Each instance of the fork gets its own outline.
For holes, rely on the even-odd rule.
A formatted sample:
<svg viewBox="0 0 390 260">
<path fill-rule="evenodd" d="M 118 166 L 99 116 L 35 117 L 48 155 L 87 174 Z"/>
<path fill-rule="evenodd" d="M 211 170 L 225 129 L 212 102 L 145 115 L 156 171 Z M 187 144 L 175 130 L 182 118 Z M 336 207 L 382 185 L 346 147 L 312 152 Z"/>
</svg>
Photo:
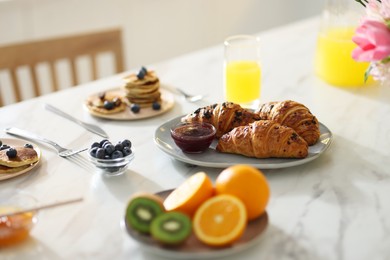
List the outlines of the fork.
<svg viewBox="0 0 390 260">
<path fill-rule="evenodd" d="M 33 140 L 43 142 L 51 145 L 56 149 L 59 156 L 64 158 L 69 157 L 84 151 L 88 149 L 89 148 L 86 148 L 74 151 L 70 149 L 65 148 L 54 142 L 45 138 L 30 132 L 18 128 L 12 127 L 5 129 L 5 132 L 11 135 L 18 136 L 23 138 L 27 138 Z"/>
<path fill-rule="evenodd" d="M 186 101 L 191 102 L 195 102 L 200 100 L 204 98 L 204 96 L 202 95 L 191 95 L 183 91 L 182 89 L 178 88 L 174 88 L 175 90 L 181 94 L 182 94 Z"/>
</svg>

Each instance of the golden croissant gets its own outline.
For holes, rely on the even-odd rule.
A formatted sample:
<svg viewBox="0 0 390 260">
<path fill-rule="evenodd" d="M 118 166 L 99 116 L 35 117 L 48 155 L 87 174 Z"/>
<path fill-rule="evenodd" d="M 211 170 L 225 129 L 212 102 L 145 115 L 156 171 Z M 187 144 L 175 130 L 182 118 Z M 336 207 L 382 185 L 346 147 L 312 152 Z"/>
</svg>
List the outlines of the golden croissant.
<svg viewBox="0 0 390 260">
<path fill-rule="evenodd" d="M 309 109 L 302 104 L 291 100 L 284 101 L 276 102 L 271 102 L 263 104 L 258 108 L 255 112 L 259 114 L 260 118 L 264 120 L 272 120 L 282 125 L 287 126 L 292 128 L 307 142 L 309 146 L 315 144 L 318 140 L 320 136 L 319 124 L 317 119 L 309 110 Z"/>
<path fill-rule="evenodd" d="M 270 120 L 260 120 L 247 125 L 234 128 L 233 130 L 223 135 L 218 141 L 216 149 L 217 151 L 227 153 L 241 154 L 249 157 L 264 158 L 269 158 L 273 157 L 280 158 L 305 158 L 308 154 L 308 145 L 303 138 L 298 135 L 293 129 Z"/>
<path fill-rule="evenodd" d="M 238 126 L 246 125 L 255 121 L 260 120 L 260 116 L 257 114 L 247 110 L 243 108 L 239 105 L 231 102 L 223 102 L 225 103 L 211 105 L 199 108 L 194 112 L 182 118 L 182 122 L 204 122 L 211 123 L 216 129 L 216 138 L 220 137 L 224 134 L 230 131 L 234 128 Z"/>
</svg>

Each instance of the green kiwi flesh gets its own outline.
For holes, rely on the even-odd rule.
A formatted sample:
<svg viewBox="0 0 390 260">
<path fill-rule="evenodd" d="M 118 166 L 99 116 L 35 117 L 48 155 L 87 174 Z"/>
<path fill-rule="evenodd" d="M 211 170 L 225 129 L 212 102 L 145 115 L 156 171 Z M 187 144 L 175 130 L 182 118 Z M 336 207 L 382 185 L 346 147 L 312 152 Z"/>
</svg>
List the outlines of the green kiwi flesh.
<svg viewBox="0 0 390 260">
<path fill-rule="evenodd" d="M 158 216 L 153 221 L 151 225 L 151 233 L 154 238 L 158 241 L 164 244 L 169 245 L 177 245 L 183 242 L 189 237 L 192 232 L 192 226 L 191 219 L 186 215 L 182 213 L 173 211 L 171 212 L 167 212 Z"/>
<path fill-rule="evenodd" d="M 140 232 L 145 233 L 150 233 L 150 227 L 153 220 L 158 216 L 164 212 L 164 208 L 163 208 L 162 204 L 152 199 L 144 197 L 138 197 L 131 200 L 126 210 L 126 219 L 128 224 L 134 229 Z"/>
</svg>

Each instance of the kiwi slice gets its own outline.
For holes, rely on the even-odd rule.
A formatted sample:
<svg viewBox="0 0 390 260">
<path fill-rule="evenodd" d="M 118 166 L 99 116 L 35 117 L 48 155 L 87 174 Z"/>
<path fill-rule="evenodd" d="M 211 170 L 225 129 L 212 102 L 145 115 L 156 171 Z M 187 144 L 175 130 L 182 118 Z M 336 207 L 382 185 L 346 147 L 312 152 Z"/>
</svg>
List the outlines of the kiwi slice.
<svg viewBox="0 0 390 260">
<path fill-rule="evenodd" d="M 173 212 L 167 212 L 156 217 L 153 221 L 151 225 L 151 233 L 154 239 L 155 239 L 163 244 L 168 245 L 176 245 L 180 244 L 186 240 L 190 235 L 192 231 L 192 226 L 191 219 L 186 215 L 180 212 L 171 211 Z"/>
<path fill-rule="evenodd" d="M 159 197 L 155 195 L 151 194 L 135 194 L 131 199 L 127 207 L 126 212 L 126 221 L 133 229 L 143 233 L 150 233 L 150 227 L 152 222 L 158 215 L 162 214 L 165 210 L 163 204 L 163 200 Z"/>
</svg>

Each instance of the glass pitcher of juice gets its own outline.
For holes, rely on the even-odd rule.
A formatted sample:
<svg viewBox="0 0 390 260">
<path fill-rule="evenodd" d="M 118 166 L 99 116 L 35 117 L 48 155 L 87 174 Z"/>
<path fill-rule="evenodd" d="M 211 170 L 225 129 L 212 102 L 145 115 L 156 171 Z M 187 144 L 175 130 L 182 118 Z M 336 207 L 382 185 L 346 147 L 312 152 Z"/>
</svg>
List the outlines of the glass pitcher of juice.
<svg viewBox="0 0 390 260">
<path fill-rule="evenodd" d="M 364 14 L 364 8 L 356 2 L 351 0 L 326 0 L 324 10 L 322 16 L 319 34 L 318 33 L 315 61 L 315 71 L 318 76 L 326 82 L 332 85 L 344 87 L 364 86 L 374 82 L 370 76 L 365 83 L 365 73 L 369 66 L 369 63 L 355 61 L 352 57 L 352 52 L 356 45 L 352 40 L 356 28 L 360 20 Z"/>
</svg>

